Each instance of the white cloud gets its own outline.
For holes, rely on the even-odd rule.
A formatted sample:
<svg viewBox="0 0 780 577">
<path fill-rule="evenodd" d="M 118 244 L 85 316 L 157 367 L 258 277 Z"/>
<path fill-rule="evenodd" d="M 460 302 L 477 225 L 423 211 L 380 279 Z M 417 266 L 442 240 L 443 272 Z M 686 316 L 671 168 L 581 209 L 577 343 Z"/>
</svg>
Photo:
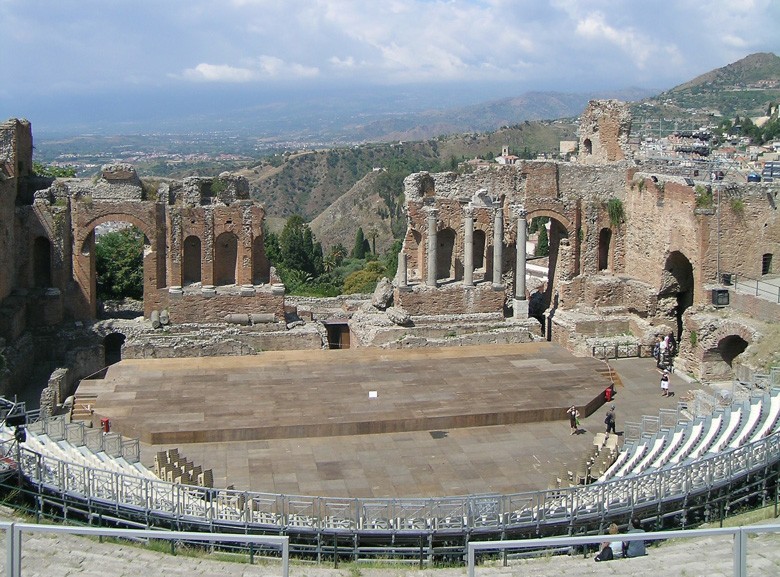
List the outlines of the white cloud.
<svg viewBox="0 0 780 577">
<path fill-rule="evenodd" d="M 205 63 L 201 63 L 193 68 L 187 69 L 183 72 L 182 77 L 188 80 L 211 82 L 247 82 L 253 80 L 255 76 L 251 70 L 244 68 L 239 68 L 226 65 L 217 65 Z"/>
</svg>

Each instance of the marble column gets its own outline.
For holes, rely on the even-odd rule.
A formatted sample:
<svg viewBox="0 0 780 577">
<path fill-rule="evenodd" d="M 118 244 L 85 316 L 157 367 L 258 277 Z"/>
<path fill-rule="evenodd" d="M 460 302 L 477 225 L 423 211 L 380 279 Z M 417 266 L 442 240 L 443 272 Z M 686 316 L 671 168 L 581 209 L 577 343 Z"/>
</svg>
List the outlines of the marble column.
<svg viewBox="0 0 780 577">
<path fill-rule="evenodd" d="M 515 318 L 527 318 L 528 314 L 528 302 L 526 298 L 526 252 L 527 230 L 527 223 L 526 219 L 527 213 L 523 206 L 515 206 L 515 213 L 517 217 L 516 254 L 516 268 L 515 293 L 513 307 Z"/>
<path fill-rule="evenodd" d="M 463 286 L 473 286 L 474 258 L 473 238 L 474 226 L 474 213 L 472 205 L 467 205 L 464 209 L 464 261 Z"/>
<path fill-rule="evenodd" d="M 403 249 L 398 253 L 397 270 L 396 279 L 397 281 L 397 285 L 399 288 L 403 288 L 407 287 L 408 278 L 407 271 L 407 256 Z"/>
<path fill-rule="evenodd" d="M 426 285 L 430 287 L 436 287 L 437 275 L 437 222 L 438 210 L 434 208 L 429 208 L 427 217 L 428 233 L 427 258 L 427 270 Z"/>
<path fill-rule="evenodd" d="M 503 260 L 503 209 L 500 200 L 494 201 L 493 261 L 493 286 L 502 286 L 502 276 L 503 272 L 502 268 Z"/>
</svg>

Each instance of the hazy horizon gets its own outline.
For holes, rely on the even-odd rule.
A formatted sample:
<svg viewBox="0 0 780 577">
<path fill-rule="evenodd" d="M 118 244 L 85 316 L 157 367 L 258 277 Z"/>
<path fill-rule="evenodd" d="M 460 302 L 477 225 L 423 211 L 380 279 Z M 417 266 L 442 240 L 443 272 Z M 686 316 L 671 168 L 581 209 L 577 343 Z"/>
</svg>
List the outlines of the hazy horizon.
<svg viewBox="0 0 780 577">
<path fill-rule="evenodd" d="M 172 0 L 168 2 L 138 1 L 61 0 L 55 3 L 0 0 L 0 43 L 5 79 L 0 91 L 0 109 L 5 117 L 27 117 L 38 133 L 166 129 L 179 130 L 202 125 L 204 130 L 273 130 L 286 115 L 314 125 L 388 115 L 452 108 L 540 91 L 580 94 L 636 88 L 661 91 L 756 52 L 780 52 L 780 3 L 767 0 L 696 2 L 689 0 L 639 3 L 610 0 L 548 0 L 393 0 L 379 4 L 344 0 L 312 0 L 294 5 L 268 0 Z"/>
</svg>

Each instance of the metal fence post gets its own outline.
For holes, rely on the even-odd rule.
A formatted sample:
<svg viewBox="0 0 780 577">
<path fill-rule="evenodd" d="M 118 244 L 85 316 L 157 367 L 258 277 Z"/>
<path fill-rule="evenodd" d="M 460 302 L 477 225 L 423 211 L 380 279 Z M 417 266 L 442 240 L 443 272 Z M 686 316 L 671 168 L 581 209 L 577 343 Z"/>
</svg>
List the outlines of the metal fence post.
<svg viewBox="0 0 780 577">
<path fill-rule="evenodd" d="M 746 554 L 747 556 L 747 532 L 745 527 L 738 527 L 734 534 L 734 577 L 747 577 Z"/>
<path fill-rule="evenodd" d="M 6 567 L 7 569 L 6 574 L 12 577 L 14 576 L 13 568 L 14 566 L 14 555 L 15 551 L 14 542 L 14 523 L 10 522 L 6 529 Z"/>
</svg>

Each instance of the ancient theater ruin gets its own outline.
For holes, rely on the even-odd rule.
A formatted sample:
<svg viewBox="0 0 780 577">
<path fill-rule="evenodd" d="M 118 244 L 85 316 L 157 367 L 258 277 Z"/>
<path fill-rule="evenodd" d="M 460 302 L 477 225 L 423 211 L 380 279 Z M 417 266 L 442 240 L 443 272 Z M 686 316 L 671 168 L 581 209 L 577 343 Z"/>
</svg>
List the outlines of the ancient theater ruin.
<svg viewBox="0 0 780 577">
<path fill-rule="evenodd" d="M 232 174 L 150 183 L 140 179 L 130 164 L 105 165 L 95 179 L 43 179 L 32 174 L 32 128 L 28 121 L 11 119 L 0 126 L 0 226 L 0 349 L 6 362 L 0 381 L 4 393 L 18 392 L 34 367 L 58 368 L 44 395 L 52 406 L 62 403 L 80 379 L 106 366 L 106 349 L 119 347 L 123 358 L 174 357 L 253 354 L 263 350 L 326 348 L 336 346 L 406 347 L 552 340 L 578 355 L 609 356 L 616 346 L 650 347 L 658 335 L 673 334 L 679 344 L 678 369 L 711 381 L 760 370 L 750 353 L 780 318 L 777 304 L 723 282 L 770 279 L 780 250 L 780 228 L 776 207 L 776 183 L 725 184 L 694 178 L 679 165 L 637 160 L 628 143 L 631 119 L 626 105 L 616 101 L 592 101 L 582 118 L 577 162 L 529 161 L 487 166 L 466 173 L 411 174 L 404 183 L 408 225 L 395 279 L 381 283 L 371 305 L 349 297 L 328 302 L 288 298 L 263 249 L 264 208 L 250 198 L 248 181 Z M 144 323 L 99 319 L 94 255 L 96 227 L 113 221 L 132 224 L 144 234 Z M 528 223 L 538 216 L 549 217 L 549 255 L 543 278 L 529 276 Z M 704 190 L 717 204 L 702 209 L 696 202 Z"/>
</svg>

